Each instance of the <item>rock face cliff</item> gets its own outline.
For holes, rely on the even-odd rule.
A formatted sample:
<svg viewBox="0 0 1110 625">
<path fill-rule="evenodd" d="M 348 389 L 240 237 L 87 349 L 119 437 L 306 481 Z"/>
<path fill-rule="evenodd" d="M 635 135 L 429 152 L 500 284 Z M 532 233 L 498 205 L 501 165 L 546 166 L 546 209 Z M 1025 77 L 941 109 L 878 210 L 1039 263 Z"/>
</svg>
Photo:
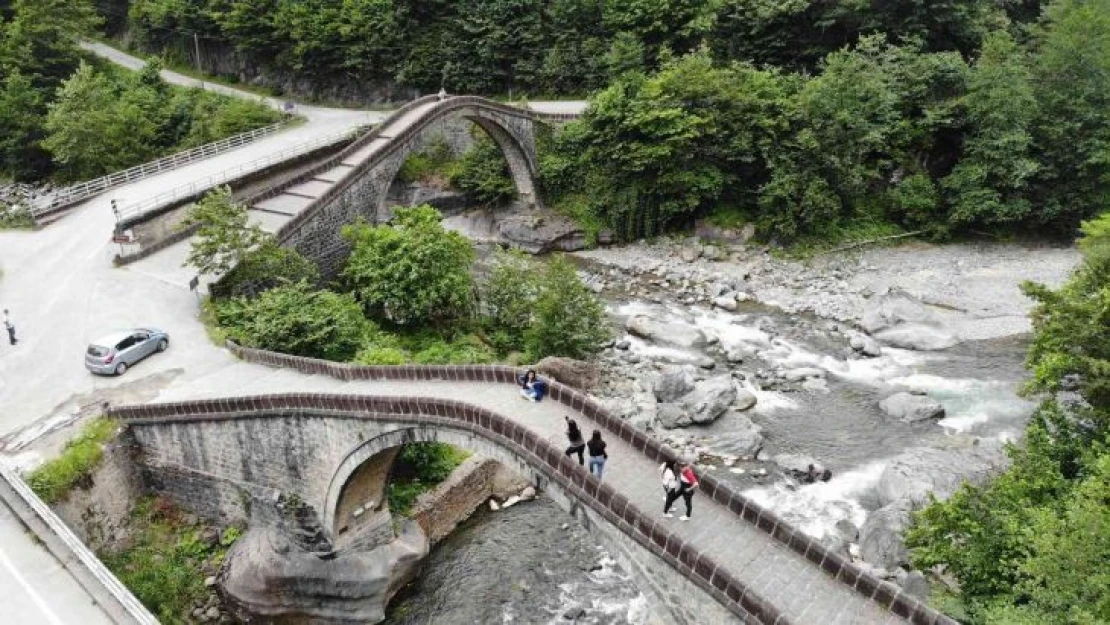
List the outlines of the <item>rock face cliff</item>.
<svg viewBox="0 0 1110 625">
<path fill-rule="evenodd" d="M 246 623 L 259 619 L 278 624 L 313 623 L 336 625 L 375 623 L 384 619 L 387 602 L 417 571 L 420 560 L 429 552 L 428 540 L 415 522 L 406 520 L 398 537 L 391 543 L 363 551 L 343 552 L 312 552 L 276 527 L 262 527 L 249 529 L 229 553 L 219 581 L 225 603 Z"/>
</svg>

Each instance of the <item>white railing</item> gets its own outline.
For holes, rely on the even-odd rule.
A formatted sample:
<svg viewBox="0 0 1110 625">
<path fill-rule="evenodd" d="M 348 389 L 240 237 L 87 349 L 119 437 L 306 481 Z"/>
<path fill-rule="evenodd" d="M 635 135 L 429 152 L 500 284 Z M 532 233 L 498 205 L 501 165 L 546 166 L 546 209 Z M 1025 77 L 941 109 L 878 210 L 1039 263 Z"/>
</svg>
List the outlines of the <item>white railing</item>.
<svg viewBox="0 0 1110 625">
<path fill-rule="evenodd" d="M 314 150 L 352 137 L 362 132 L 364 128 L 360 127 L 326 136 L 273 153 L 261 158 L 248 162 L 140 201 L 117 209 L 117 222 L 130 221 L 145 214 L 229 182 L 243 175 L 261 170 L 269 166 L 283 162 L 308 153 Z"/>
<path fill-rule="evenodd" d="M 237 148 L 274 133 L 286 126 L 289 121 L 285 121 L 263 127 L 167 156 L 162 158 L 58 190 L 50 200 L 31 209 L 32 217 L 37 218 L 93 196 L 111 188 L 135 181 Z"/>
</svg>

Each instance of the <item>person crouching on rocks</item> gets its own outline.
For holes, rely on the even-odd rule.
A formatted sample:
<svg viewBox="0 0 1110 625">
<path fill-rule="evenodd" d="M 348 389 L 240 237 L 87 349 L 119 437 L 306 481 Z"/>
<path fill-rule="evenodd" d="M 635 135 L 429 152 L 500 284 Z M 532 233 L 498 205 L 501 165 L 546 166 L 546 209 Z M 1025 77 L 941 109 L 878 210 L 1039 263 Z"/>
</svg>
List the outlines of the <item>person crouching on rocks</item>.
<svg viewBox="0 0 1110 625">
<path fill-rule="evenodd" d="M 692 515 L 692 499 L 694 492 L 700 483 L 690 463 L 686 462 L 682 462 L 679 466 L 680 468 L 678 476 L 678 489 L 668 496 L 667 502 L 665 505 L 664 516 L 670 518 L 674 517 L 669 511 L 672 504 L 680 497 L 684 499 L 686 510 L 686 514 L 680 517 L 680 521 L 688 521 Z"/>
<path fill-rule="evenodd" d="M 520 385 L 520 393 L 526 399 L 537 402 L 543 399 L 546 393 L 547 388 L 547 384 L 537 376 L 535 370 L 529 369 L 526 373 L 518 377 L 518 381 Z"/>
<path fill-rule="evenodd" d="M 570 445 L 566 450 L 565 455 L 569 457 L 576 453 L 580 466 L 584 464 L 584 452 L 586 445 L 584 438 L 580 429 L 575 420 L 565 417 L 567 425 L 567 435 Z"/>
</svg>

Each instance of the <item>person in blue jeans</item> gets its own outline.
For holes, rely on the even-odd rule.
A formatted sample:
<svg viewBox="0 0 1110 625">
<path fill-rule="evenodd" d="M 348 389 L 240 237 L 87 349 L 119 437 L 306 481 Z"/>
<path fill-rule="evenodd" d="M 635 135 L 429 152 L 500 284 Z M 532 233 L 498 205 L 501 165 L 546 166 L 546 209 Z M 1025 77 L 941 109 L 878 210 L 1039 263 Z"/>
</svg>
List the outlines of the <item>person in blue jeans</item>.
<svg viewBox="0 0 1110 625">
<path fill-rule="evenodd" d="M 547 388 L 547 383 L 538 377 L 534 370 L 529 369 L 526 373 L 517 377 L 521 395 L 526 399 L 537 402 L 543 399 L 546 394 Z"/>
<path fill-rule="evenodd" d="M 600 480 L 602 476 L 605 464 L 608 457 L 606 451 L 606 443 L 602 439 L 601 434 L 599 430 L 594 430 L 590 440 L 587 442 L 587 446 L 589 454 L 589 471 Z"/>
</svg>

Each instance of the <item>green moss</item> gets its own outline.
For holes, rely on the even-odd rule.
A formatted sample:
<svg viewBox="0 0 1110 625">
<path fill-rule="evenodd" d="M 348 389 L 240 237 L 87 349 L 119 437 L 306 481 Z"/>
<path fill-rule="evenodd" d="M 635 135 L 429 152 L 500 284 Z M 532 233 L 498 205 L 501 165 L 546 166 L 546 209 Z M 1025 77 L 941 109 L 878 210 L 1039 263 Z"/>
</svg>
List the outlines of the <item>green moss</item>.
<svg viewBox="0 0 1110 625">
<path fill-rule="evenodd" d="M 201 524 L 189 524 L 181 511 L 165 499 L 152 497 L 141 500 L 136 504 L 131 517 L 132 542 L 126 549 L 98 554 L 105 565 L 165 624 L 187 623 L 187 616 L 195 606 L 204 604 L 210 591 L 204 584 L 204 579 L 217 571 L 229 548 L 242 535 L 239 527 L 229 527 L 222 532 L 219 540 L 211 544 L 203 540 L 206 527 Z"/>
<path fill-rule="evenodd" d="M 34 227 L 35 223 L 29 210 L 23 207 L 0 205 L 0 229 L 30 229 Z"/>
<path fill-rule="evenodd" d="M 53 503 L 64 498 L 78 482 L 88 477 L 99 463 L 103 455 L 103 444 L 114 436 L 118 426 L 114 420 L 106 418 L 98 418 L 87 424 L 78 436 L 67 443 L 61 454 L 56 458 L 47 462 L 31 473 L 28 482 L 33 491 L 47 503 Z"/>
</svg>

